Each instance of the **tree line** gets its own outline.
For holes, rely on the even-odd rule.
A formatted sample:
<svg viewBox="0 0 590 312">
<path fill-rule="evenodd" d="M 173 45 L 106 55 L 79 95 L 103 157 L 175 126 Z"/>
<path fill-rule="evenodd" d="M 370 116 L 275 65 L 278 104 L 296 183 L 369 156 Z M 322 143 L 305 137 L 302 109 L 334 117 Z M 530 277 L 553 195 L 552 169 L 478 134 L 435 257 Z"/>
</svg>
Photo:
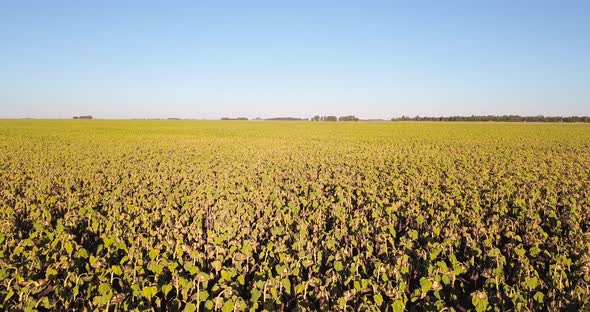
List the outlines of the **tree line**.
<svg viewBox="0 0 590 312">
<path fill-rule="evenodd" d="M 307 118 L 283 117 L 276 117 L 263 119 L 261 118 L 255 118 L 252 120 L 282 121 L 359 121 L 359 118 L 351 115 L 338 117 L 334 116 L 321 116 L 317 115 L 309 119 Z M 248 120 L 248 118 L 244 117 L 232 118 L 224 117 L 220 120 Z"/>
<path fill-rule="evenodd" d="M 248 120 L 248 118 L 246 117 L 240 117 L 234 118 L 224 117 L 220 119 L 223 120 Z"/>
<path fill-rule="evenodd" d="M 458 121 L 478 121 L 483 122 L 487 121 L 496 122 L 582 122 L 586 123 L 590 122 L 590 116 L 569 116 L 565 117 L 561 116 L 545 116 L 541 115 L 535 116 L 505 115 L 472 115 L 470 116 L 462 116 L 428 117 L 415 116 L 415 117 L 404 116 L 397 118 L 392 118 L 391 121 Z"/>
<path fill-rule="evenodd" d="M 343 116 L 339 117 L 333 116 L 322 116 L 316 115 L 310 120 L 313 121 L 357 121 L 360 119 L 355 116 L 350 115 L 348 116 Z"/>
<path fill-rule="evenodd" d="M 413 117 L 405 116 L 391 118 L 390 121 L 430 121 L 453 122 L 565 122 L 570 123 L 574 122 L 585 123 L 590 123 L 590 116 L 545 116 L 541 115 L 535 116 L 505 115 L 472 115 L 470 116 L 442 116 L 438 117 L 422 116 L 417 116 Z M 342 116 L 338 117 L 333 115 L 324 116 L 316 115 L 309 119 L 305 118 L 285 117 L 277 117 L 264 119 L 258 118 L 252 120 L 286 121 L 312 121 L 316 122 L 323 121 L 339 122 L 350 121 L 358 121 L 362 119 L 352 115 Z M 245 117 L 231 118 L 225 117 L 221 120 L 249 120 Z M 364 121 L 386 121 L 384 120 L 363 120 Z"/>
</svg>

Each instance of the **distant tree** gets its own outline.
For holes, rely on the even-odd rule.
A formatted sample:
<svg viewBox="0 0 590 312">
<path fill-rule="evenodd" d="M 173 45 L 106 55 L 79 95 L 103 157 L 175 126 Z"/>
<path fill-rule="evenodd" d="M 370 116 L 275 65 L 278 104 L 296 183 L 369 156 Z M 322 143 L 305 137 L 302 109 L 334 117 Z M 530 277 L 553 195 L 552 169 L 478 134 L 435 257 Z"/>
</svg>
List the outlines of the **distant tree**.
<svg viewBox="0 0 590 312">
<path fill-rule="evenodd" d="M 360 119 L 355 116 L 349 115 L 351 116 L 342 116 L 338 118 L 338 121 L 357 121 Z"/>
<path fill-rule="evenodd" d="M 470 116 L 425 117 L 416 116 L 411 118 L 406 116 L 403 116 L 399 118 L 392 118 L 391 121 L 442 121 L 447 122 L 452 121 L 491 122 L 586 122 L 590 122 L 590 116 L 571 116 L 567 117 L 557 116 L 545 116 L 541 115 L 533 116 L 505 115 L 500 116 L 494 115 L 472 115 Z"/>
<path fill-rule="evenodd" d="M 320 118 L 322 118 L 318 115 L 316 115 L 310 120 L 315 121 L 320 121 Z"/>
<path fill-rule="evenodd" d="M 336 121 L 339 119 L 335 116 L 326 116 L 322 117 L 323 119 L 323 121 Z"/>
<path fill-rule="evenodd" d="M 248 120 L 248 118 L 246 117 L 240 117 L 234 118 L 224 117 L 220 119 L 223 120 Z"/>
<path fill-rule="evenodd" d="M 308 120 L 303 118 L 287 117 L 274 117 L 272 118 L 268 118 L 264 120 L 275 121 L 306 121 Z"/>
</svg>

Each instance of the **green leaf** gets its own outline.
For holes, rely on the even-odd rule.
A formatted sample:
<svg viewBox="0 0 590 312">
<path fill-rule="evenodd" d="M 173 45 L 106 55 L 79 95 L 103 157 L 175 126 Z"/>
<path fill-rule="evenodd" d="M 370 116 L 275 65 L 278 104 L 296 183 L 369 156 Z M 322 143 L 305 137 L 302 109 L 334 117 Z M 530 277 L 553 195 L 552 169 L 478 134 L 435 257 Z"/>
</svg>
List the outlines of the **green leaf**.
<svg viewBox="0 0 590 312">
<path fill-rule="evenodd" d="M 14 295 L 14 291 L 10 290 L 9 289 L 8 293 L 4 299 L 4 302 L 6 302 Z"/>
<path fill-rule="evenodd" d="M 151 249 L 149 252 L 149 256 L 151 260 L 154 260 L 159 254 L 159 252 L 155 249 Z"/>
<path fill-rule="evenodd" d="M 260 297 L 261 297 L 262 293 L 262 292 L 257 289 L 252 289 L 251 292 L 251 297 L 250 301 L 253 302 L 257 302 Z"/>
<path fill-rule="evenodd" d="M 234 302 L 230 299 L 228 299 L 225 303 L 222 308 L 222 312 L 232 312 L 234 309 Z"/>
<path fill-rule="evenodd" d="M 291 284 L 289 279 L 287 278 L 285 278 L 281 280 L 281 282 L 286 291 L 286 292 L 290 294 L 291 290 Z"/>
<path fill-rule="evenodd" d="M 525 280 L 525 282 L 529 288 L 530 290 L 535 289 L 538 285 L 538 279 L 535 277 L 531 277 L 533 278 L 526 277 Z"/>
<path fill-rule="evenodd" d="M 338 304 L 340 309 L 344 309 L 346 308 L 347 302 L 346 298 L 342 297 L 338 299 Z"/>
<path fill-rule="evenodd" d="M 123 273 L 121 268 L 118 266 L 113 265 L 112 267 L 111 265 L 111 270 L 117 275 L 121 275 Z"/>
<path fill-rule="evenodd" d="M 79 248 L 77 253 L 79 257 L 84 258 L 84 259 L 88 258 L 88 252 L 83 248 Z"/>
<path fill-rule="evenodd" d="M 197 266 L 193 266 L 189 269 L 189 273 L 193 276 L 194 276 L 201 272 L 200 271 Z"/>
<path fill-rule="evenodd" d="M 374 301 L 377 306 L 381 306 L 383 302 L 383 296 L 382 298 L 381 294 L 375 294 L 373 297 Z"/>
<path fill-rule="evenodd" d="M 217 260 L 213 262 L 212 265 L 215 270 L 216 271 L 220 271 L 222 266 L 222 263 L 218 260 Z"/>
<path fill-rule="evenodd" d="M 540 292 L 536 292 L 534 296 L 532 297 L 539 303 L 543 303 L 544 299 L 544 294 Z"/>
<path fill-rule="evenodd" d="M 103 239 L 104 246 L 107 247 L 111 246 L 115 241 L 115 240 L 109 237 Z"/>
<path fill-rule="evenodd" d="M 283 275 L 282 274 L 284 270 L 284 267 L 281 265 L 277 264 L 275 267 L 275 269 L 279 275 Z"/>
<path fill-rule="evenodd" d="M 142 294 L 145 298 L 150 299 L 156 294 L 158 290 L 156 286 L 146 286 L 148 287 L 143 287 L 142 292 Z"/>
<path fill-rule="evenodd" d="M 209 274 L 208 274 L 204 272 L 200 272 L 197 279 L 201 282 L 203 283 L 208 281 L 210 277 Z"/>
<path fill-rule="evenodd" d="M 334 269 L 339 272 L 343 270 L 344 268 L 344 267 L 341 261 L 336 261 L 334 264 Z"/>
<path fill-rule="evenodd" d="M 140 293 L 140 289 L 139 285 L 135 284 L 132 284 L 130 287 L 133 292 L 133 296 L 138 297 L 139 297 Z"/>
<path fill-rule="evenodd" d="M 190 302 L 186 304 L 183 310 L 185 312 L 192 312 L 196 311 L 197 308 L 196 308 L 195 304 L 194 304 Z"/>
<path fill-rule="evenodd" d="M 229 271 L 223 270 L 221 272 L 221 276 L 222 280 L 228 280 L 228 282 L 231 278 L 231 275 Z"/>
<path fill-rule="evenodd" d="M 50 279 L 52 276 L 56 276 L 58 273 L 58 271 L 52 268 L 48 268 L 46 271 L 46 279 Z"/>
<path fill-rule="evenodd" d="M 199 300 L 200 302 L 204 302 L 208 299 L 209 295 L 209 293 L 207 291 L 203 290 L 201 290 L 199 294 Z"/>
<path fill-rule="evenodd" d="M 295 287 L 295 293 L 298 294 L 302 294 L 305 290 L 305 284 L 303 283 L 301 283 L 296 286 Z"/>
<path fill-rule="evenodd" d="M 474 306 L 477 312 L 481 312 L 486 311 L 488 305 L 488 301 L 486 293 L 480 292 L 479 291 L 472 294 L 472 303 Z"/>
<path fill-rule="evenodd" d="M 514 249 L 515 253 L 520 257 L 524 257 L 526 251 L 520 246 L 520 245 Z"/>
<path fill-rule="evenodd" d="M 99 286 L 98 290 L 99 294 L 104 295 L 111 291 L 111 286 L 107 283 L 101 283 Z"/>
<path fill-rule="evenodd" d="M 432 284 L 430 280 L 428 278 L 422 277 L 420 280 L 421 289 L 422 293 L 427 293 L 431 290 Z"/>
<path fill-rule="evenodd" d="M 403 312 L 405 308 L 405 303 L 401 300 L 397 299 L 393 304 L 393 312 Z"/>
<path fill-rule="evenodd" d="M 69 242 L 67 242 L 64 246 L 65 249 L 68 254 L 71 254 L 73 251 L 73 247 L 71 243 Z"/>
<path fill-rule="evenodd" d="M 94 267 L 98 261 L 98 258 L 93 256 L 90 256 L 89 261 L 90 265 Z"/>
<path fill-rule="evenodd" d="M 354 288 L 356 291 L 360 291 L 361 289 L 361 285 L 359 281 L 354 281 Z"/>
<path fill-rule="evenodd" d="M 161 288 L 164 295 L 165 296 L 167 296 L 169 292 L 173 289 L 173 286 L 170 284 L 165 284 L 167 285 L 163 285 L 162 288 Z"/>
<path fill-rule="evenodd" d="M 150 262 L 148 265 L 148 269 L 152 272 L 158 275 L 160 275 L 161 274 L 163 270 L 163 266 L 154 261 L 150 261 Z"/>
<path fill-rule="evenodd" d="M 94 297 L 94 301 L 98 306 L 106 305 L 109 303 L 112 298 L 113 294 L 111 293 L 107 293 L 107 294 L 100 296 L 98 296 Z"/>
<path fill-rule="evenodd" d="M 43 307 L 47 308 L 47 309 L 51 307 L 51 305 L 49 301 L 49 298 L 48 297 L 44 297 L 41 301 Z"/>
</svg>

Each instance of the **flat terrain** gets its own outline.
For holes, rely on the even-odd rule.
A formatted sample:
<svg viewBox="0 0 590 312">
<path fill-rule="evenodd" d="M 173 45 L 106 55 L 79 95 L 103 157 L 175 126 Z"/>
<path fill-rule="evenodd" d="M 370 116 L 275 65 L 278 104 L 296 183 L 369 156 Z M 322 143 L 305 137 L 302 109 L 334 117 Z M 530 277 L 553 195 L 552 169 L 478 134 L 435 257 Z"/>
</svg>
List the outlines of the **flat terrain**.
<svg viewBox="0 0 590 312">
<path fill-rule="evenodd" d="M 0 309 L 106 309 L 159 308 L 237 311 L 253 309 L 396 310 L 438 310 L 448 307 L 458 310 L 590 309 L 590 124 L 345 122 L 166 121 L 40 120 L 0 120 Z"/>
</svg>

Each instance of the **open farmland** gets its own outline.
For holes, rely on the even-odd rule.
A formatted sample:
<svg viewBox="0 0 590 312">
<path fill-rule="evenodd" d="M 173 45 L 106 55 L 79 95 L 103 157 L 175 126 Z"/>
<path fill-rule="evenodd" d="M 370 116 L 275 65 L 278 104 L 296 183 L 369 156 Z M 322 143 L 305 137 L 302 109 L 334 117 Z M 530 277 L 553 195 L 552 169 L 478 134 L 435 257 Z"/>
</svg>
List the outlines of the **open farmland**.
<svg viewBox="0 0 590 312">
<path fill-rule="evenodd" d="M 0 309 L 156 309 L 241 311 L 246 310 L 440 310 L 446 307 L 459 311 L 590 309 L 590 128 L 589 124 L 344 122 L 140 121 L 70 120 L 66 121 L 0 120 Z"/>
</svg>

